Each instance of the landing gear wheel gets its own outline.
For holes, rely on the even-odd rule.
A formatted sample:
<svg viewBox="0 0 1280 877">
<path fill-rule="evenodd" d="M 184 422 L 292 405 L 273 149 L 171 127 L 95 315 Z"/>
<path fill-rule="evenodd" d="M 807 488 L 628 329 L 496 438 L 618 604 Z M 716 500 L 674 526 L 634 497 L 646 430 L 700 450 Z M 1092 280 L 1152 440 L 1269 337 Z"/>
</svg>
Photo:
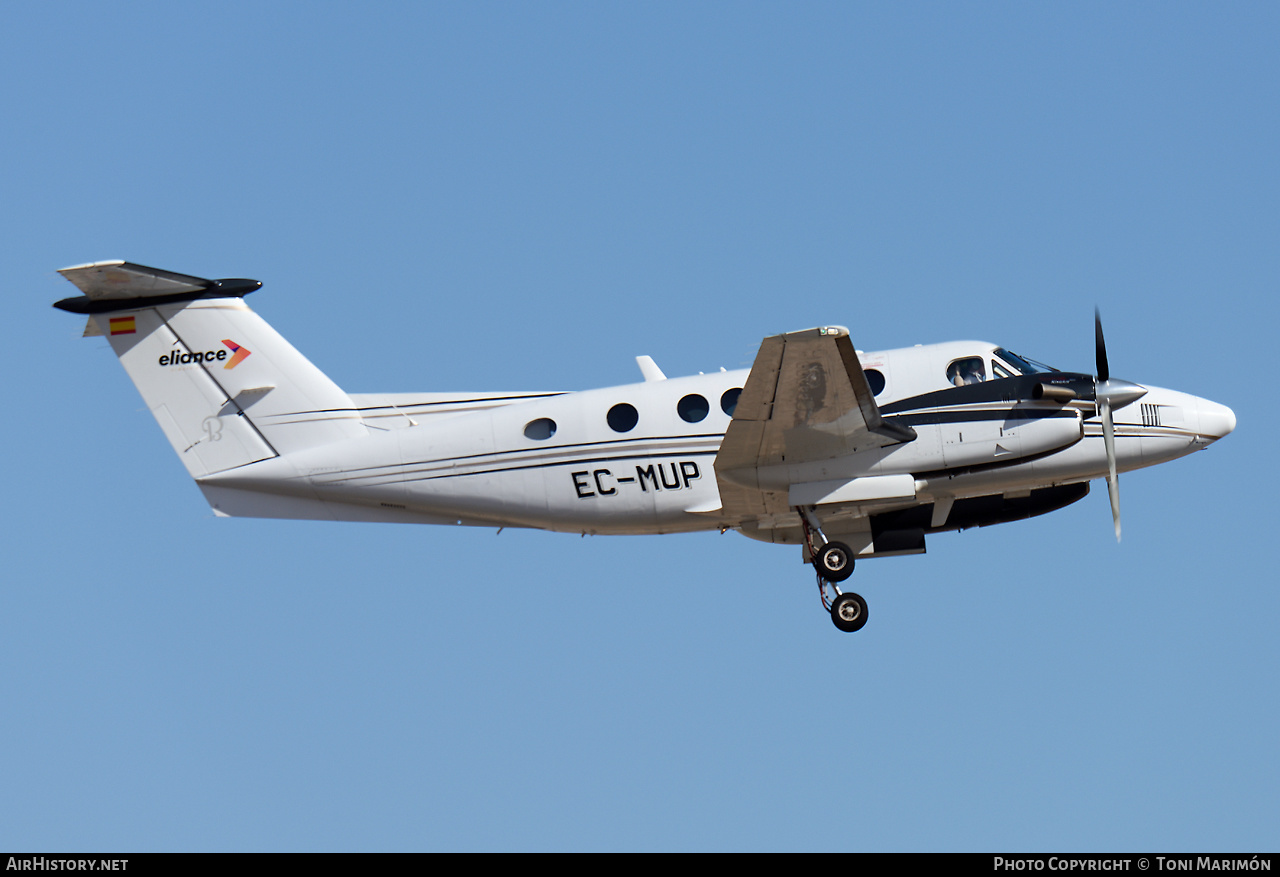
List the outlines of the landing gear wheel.
<svg viewBox="0 0 1280 877">
<path fill-rule="evenodd" d="M 840 542 L 834 541 L 826 544 L 819 549 L 815 558 L 814 564 L 819 576 L 826 581 L 836 583 L 846 580 L 851 576 L 854 570 L 854 555 L 849 546 Z"/>
<path fill-rule="evenodd" d="M 868 610 L 866 602 L 860 595 L 851 592 L 841 594 L 833 601 L 830 612 L 833 622 L 838 629 L 845 632 L 854 632 L 860 630 L 866 623 L 868 616 Z"/>
</svg>

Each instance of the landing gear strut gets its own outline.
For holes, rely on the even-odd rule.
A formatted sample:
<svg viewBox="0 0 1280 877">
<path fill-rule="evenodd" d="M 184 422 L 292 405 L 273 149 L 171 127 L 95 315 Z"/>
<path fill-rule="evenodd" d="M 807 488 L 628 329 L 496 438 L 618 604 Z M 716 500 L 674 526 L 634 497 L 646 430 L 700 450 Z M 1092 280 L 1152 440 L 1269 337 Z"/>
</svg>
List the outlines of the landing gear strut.
<svg viewBox="0 0 1280 877">
<path fill-rule="evenodd" d="M 823 607 L 828 610 L 836 627 L 845 632 L 855 632 L 864 626 L 868 617 L 867 604 L 861 596 L 855 593 L 842 593 L 837 584 L 851 577 L 854 567 L 854 555 L 849 546 L 837 541 L 828 541 L 808 509 L 799 506 L 802 529 L 807 549 L 815 570 Z M 828 599 L 828 588 L 835 594 L 834 598 Z"/>
</svg>

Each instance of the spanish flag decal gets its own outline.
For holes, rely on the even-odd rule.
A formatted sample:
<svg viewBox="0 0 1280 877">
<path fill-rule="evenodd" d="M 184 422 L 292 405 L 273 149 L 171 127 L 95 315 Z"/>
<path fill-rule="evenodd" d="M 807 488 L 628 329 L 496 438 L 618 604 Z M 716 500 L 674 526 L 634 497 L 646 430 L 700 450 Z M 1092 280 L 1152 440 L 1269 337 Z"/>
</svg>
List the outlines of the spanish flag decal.
<svg viewBox="0 0 1280 877">
<path fill-rule="evenodd" d="M 109 334 L 112 336 L 124 334 L 136 334 L 136 326 L 135 317 L 129 316 L 127 317 L 109 318 Z"/>
<path fill-rule="evenodd" d="M 245 348 L 228 339 L 223 339 L 222 343 L 228 347 L 234 354 L 231 358 L 224 366 L 224 370 L 228 370 L 233 368 L 245 359 L 252 352 Z"/>
</svg>

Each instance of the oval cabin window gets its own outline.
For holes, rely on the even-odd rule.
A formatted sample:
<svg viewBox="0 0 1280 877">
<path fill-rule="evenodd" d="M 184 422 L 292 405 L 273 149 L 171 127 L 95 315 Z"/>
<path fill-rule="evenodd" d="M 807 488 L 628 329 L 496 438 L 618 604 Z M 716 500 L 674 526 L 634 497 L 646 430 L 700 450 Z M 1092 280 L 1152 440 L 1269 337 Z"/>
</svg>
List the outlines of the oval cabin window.
<svg viewBox="0 0 1280 877">
<path fill-rule="evenodd" d="M 638 424 L 638 412 L 635 407 L 627 403 L 619 403 L 610 408 L 607 417 L 608 424 L 614 431 L 622 433 L 632 430 Z"/>
<path fill-rule="evenodd" d="M 547 440 L 555 434 L 557 427 L 555 422 L 548 418 L 539 418 L 527 424 L 524 430 L 524 435 L 528 438 L 534 440 Z"/>
<path fill-rule="evenodd" d="M 677 411 L 683 420 L 690 423 L 696 423 L 705 419 L 709 413 L 709 404 L 705 397 L 698 394 L 690 394 L 682 398 L 677 405 Z"/>
</svg>

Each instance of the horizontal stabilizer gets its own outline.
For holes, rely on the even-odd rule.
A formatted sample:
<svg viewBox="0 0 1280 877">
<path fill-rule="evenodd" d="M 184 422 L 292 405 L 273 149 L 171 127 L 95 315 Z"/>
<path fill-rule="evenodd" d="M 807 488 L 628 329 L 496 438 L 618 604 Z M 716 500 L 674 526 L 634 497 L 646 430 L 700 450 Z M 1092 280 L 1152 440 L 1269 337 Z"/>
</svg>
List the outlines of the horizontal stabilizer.
<svg viewBox="0 0 1280 877">
<path fill-rule="evenodd" d="M 61 300 L 54 306 L 75 313 L 102 313 L 107 311 L 177 302 L 209 297 L 241 297 L 260 288 L 262 284 L 255 280 L 235 278 L 211 280 L 149 267 L 119 260 L 114 260 L 62 268 L 58 272 L 79 288 L 85 295 Z"/>
</svg>

